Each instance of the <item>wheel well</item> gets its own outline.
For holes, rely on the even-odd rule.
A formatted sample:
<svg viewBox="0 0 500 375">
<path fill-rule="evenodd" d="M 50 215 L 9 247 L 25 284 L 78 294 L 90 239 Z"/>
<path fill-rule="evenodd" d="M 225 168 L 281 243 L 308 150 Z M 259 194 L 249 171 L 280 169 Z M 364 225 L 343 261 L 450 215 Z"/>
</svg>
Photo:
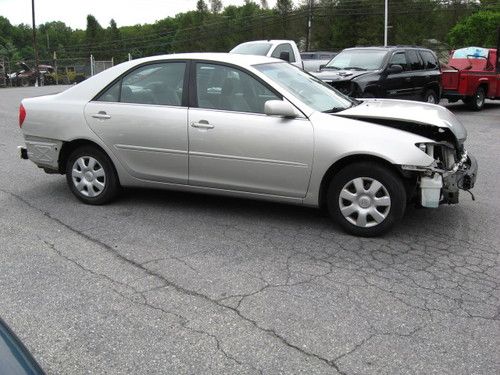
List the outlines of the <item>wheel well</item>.
<svg viewBox="0 0 500 375">
<path fill-rule="evenodd" d="M 71 153 L 76 149 L 82 146 L 92 146 L 98 149 L 104 153 L 104 154 L 109 156 L 107 152 L 104 149 L 94 142 L 84 139 L 79 139 L 68 142 L 64 142 L 60 150 L 58 163 L 59 167 L 59 173 L 65 174 L 67 161 Z"/>
<path fill-rule="evenodd" d="M 431 84 L 425 88 L 427 89 L 425 90 L 433 90 L 438 97 L 439 97 L 440 93 L 439 86 L 438 84 Z"/>
<path fill-rule="evenodd" d="M 413 176 L 404 174 L 403 171 L 383 158 L 371 155 L 358 154 L 356 155 L 351 155 L 343 158 L 335 162 L 327 171 L 324 175 L 321 182 L 319 194 L 319 207 L 326 207 L 327 191 L 333 177 L 341 170 L 348 165 L 357 162 L 374 162 L 382 165 L 395 172 L 399 176 L 400 176 L 405 186 L 409 198 L 414 187 L 413 180 Z"/>
<path fill-rule="evenodd" d="M 480 85 L 479 83 L 478 88 L 483 87 L 485 91 L 485 96 L 487 96 L 488 92 L 488 82 L 480 82 Z"/>
</svg>

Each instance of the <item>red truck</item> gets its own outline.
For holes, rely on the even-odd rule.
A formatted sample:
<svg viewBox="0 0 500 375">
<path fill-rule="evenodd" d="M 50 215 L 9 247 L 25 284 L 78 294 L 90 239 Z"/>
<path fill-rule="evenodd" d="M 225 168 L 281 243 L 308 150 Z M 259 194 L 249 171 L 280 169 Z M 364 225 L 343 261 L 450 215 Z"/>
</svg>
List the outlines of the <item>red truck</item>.
<svg viewBox="0 0 500 375">
<path fill-rule="evenodd" d="M 500 99 L 500 57 L 498 54 L 498 49 L 488 49 L 476 47 L 467 47 L 453 51 L 449 60 L 446 68 L 442 69 L 442 82 L 443 92 L 442 97 L 447 99 L 451 102 L 455 102 L 461 99 L 472 109 L 477 110 L 481 110 L 484 105 L 486 98 L 493 99 Z"/>
</svg>

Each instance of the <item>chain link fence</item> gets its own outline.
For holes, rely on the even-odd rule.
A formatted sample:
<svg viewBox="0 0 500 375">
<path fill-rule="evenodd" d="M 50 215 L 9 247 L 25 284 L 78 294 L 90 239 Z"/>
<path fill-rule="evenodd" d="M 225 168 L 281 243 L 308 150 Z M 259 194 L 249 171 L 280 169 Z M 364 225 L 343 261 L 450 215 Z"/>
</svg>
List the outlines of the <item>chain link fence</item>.
<svg viewBox="0 0 500 375">
<path fill-rule="evenodd" d="M 114 59 L 108 60 L 96 60 L 92 56 L 88 58 L 70 58 L 40 59 L 39 62 L 40 85 L 50 85 L 61 84 L 65 85 L 78 83 L 104 70 L 114 66 Z M 12 63 L 5 58 L 0 57 L 0 87 L 21 86 L 26 86 L 35 85 L 36 80 L 35 61 L 30 59 Z"/>
</svg>

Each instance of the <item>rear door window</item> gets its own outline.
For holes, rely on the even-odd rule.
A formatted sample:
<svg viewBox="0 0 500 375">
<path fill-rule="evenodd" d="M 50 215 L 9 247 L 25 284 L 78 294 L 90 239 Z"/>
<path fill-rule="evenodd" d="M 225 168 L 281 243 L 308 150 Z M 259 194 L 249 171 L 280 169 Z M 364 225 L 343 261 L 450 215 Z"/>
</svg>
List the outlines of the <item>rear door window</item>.
<svg viewBox="0 0 500 375">
<path fill-rule="evenodd" d="M 408 61 L 411 68 L 411 70 L 421 70 L 425 67 L 421 59 L 416 50 L 408 50 L 407 53 L 408 57 Z"/>
<path fill-rule="evenodd" d="M 145 65 L 136 69 L 124 76 L 99 96 L 98 101 L 130 103 L 156 105 L 181 106 L 182 100 L 184 81 L 184 77 L 186 62 L 162 62 Z"/>
</svg>

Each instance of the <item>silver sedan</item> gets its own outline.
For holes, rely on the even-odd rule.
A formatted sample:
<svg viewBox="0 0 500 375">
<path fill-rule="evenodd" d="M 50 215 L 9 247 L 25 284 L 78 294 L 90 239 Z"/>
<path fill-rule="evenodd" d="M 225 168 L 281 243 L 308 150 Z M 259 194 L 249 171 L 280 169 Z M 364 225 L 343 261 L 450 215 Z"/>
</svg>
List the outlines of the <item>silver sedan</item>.
<svg viewBox="0 0 500 375">
<path fill-rule="evenodd" d="M 344 229 L 356 235 L 371 236 L 385 232 L 401 218 L 409 201 L 427 207 L 437 207 L 443 203 L 457 203 L 459 189 L 470 190 L 476 180 L 477 162 L 465 150 L 466 129 L 450 111 L 437 105 L 394 100 L 356 100 L 346 97 L 314 77 L 285 62 L 267 57 L 226 54 L 178 54 L 138 59 L 115 66 L 59 94 L 22 100 L 18 117 L 26 145 L 20 147 L 21 155 L 49 173 L 66 174 L 68 185 L 77 198 L 87 204 L 103 204 L 115 198 L 121 187 L 136 187 L 172 189 L 269 200 L 325 208 Z"/>
</svg>

